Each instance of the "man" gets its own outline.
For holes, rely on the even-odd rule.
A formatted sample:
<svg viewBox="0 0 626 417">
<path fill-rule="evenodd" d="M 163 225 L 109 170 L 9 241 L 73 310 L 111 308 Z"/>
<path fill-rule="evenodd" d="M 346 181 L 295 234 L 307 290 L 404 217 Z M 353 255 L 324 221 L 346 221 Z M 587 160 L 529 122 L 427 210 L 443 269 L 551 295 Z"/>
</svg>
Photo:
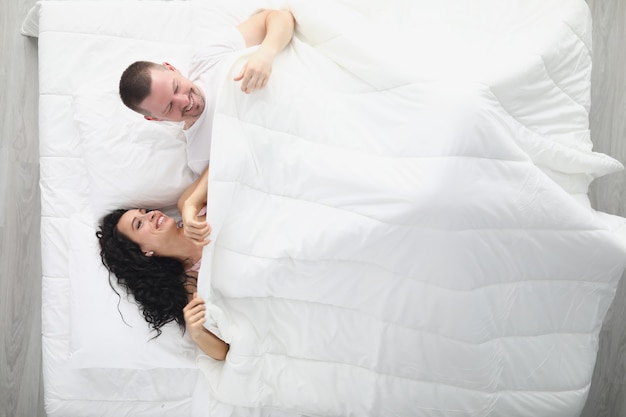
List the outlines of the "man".
<svg viewBox="0 0 626 417">
<path fill-rule="evenodd" d="M 208 165 L 210 150 L 212 125 L 215 101 L 215 90 L 223 78 L 226 69 L 219 65 L 228 54 L 234 51 L 257 45 L 258 49 L 253 53 L 234 80 L 241 83 L 241 90 L 246 94 L 265 87 L 271 72 L 274 59 L 289 43 L 293 35 L 295 22 L 291 12 L 284 10 L 260 10 L 236 27 L 225 29 L 212 45 L 208 45 L 194 57 L 189 77 L 185 77 L 170 63 L 157 64 L 152 62 L 140 61 L 131 64 L 122 75 L 119 88 L 120 96 L 125 105 L 131 109 L 144 115 L 145 119 L 152 121 L 166 121 L 183 122 L 183 130 L 187 140 L 188 166 L 199 176 Z"/>
</svg>

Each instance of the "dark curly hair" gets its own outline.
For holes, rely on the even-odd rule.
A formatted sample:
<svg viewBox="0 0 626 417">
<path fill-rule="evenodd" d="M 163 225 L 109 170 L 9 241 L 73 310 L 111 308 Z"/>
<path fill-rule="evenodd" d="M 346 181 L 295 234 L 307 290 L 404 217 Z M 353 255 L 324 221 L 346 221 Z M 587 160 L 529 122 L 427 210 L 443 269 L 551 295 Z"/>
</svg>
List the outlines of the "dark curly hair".
<svg viewBox="0 0 626 417">
<path fill-rule="evenodd" d="M 176 259 L 156 256 L 148 257 L 144 255 L 137 244 L 133 242 L 118 230 L 117 225 L 120 219 L 127 209 L 118 209 L 104 216 L 100 224 L 100 228 L 96 233 L 101 248 L 100 255 L 104 266 L 117 278 L 117 282 L 131 294 L 139 305 L 144 318 L 157 333 L 156 337 L 162 334 L 161 327 L 170 322 L 175 321 L 184 333 L 185 325 L 183 309 L 187 303 L 189 293 L 188 288 L 196 282 L 196 278 L 186 273 L 183 263 Z"/>
</svg>

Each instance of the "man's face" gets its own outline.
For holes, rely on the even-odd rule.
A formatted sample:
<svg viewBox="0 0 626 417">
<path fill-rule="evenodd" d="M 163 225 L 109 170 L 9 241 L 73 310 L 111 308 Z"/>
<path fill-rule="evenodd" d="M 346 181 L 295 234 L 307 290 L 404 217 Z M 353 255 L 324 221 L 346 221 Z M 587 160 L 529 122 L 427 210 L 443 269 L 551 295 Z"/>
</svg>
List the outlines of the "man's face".
<svg viewBox="0 0 626 417">
<path fill-rule="evenodd" d="M 151 92 L 139 106 L 150 115 L 144 116 L 148 120 L 159 120 L 179 122 L 182 121 L 189 125 L 196 121 L 203 111 L 205 106 L 205 100 L 199 88 L 186 78 L 182 76 L 178 70 L 169 64 L 165 63 L 163 70 L 159 69 L 151 69 L 151 76 L 152 80 L 151 87 Z"/>
</svg>

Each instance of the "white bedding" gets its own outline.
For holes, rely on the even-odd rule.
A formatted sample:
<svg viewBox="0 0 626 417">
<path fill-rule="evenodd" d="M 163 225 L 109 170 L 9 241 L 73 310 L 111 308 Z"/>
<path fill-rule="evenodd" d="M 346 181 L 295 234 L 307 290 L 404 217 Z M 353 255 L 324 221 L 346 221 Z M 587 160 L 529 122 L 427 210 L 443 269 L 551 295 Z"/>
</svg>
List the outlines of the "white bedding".
<svg viewBox="0 0 626 417">
<path fill-rule="evenodd" d="M 246 97 L 227 79 L 220 92 L 213 136 L 208 210 L 214 230 L 200 273 L 200 291 L 210 302 L 211 323 L 232 346 L 225 363 L 199 356 L 197 372 L 194 346 L 173 328 L 151 343 L 131 300 L 121 300 L 120 309 L 133 328 L 124 326 L 97 254 L 93 225 L 100 214 L 115 205 L 148 204 L 160 196 L 168 206 L 189 179 L 183 148 L 169 125 L 145 135 L 145 122 L 122 109 L 115 96 L 118 73 L 133 59 L 168 60 L 184 70 L 193 50 L 190 39 L 210 35 L 210 28 L 190 22 L 234 23 L 260 4 L 246 1 L 224 8 L 220 2 L 97 2 L 45 1 L 39 6 L 40 102 L 43 280 L 43 334 L 46 407 L 49 416 L 96 415 L 280 415 L 578 416 L 585 402 L 595 361 L 598 332 L 626 263 L 624 219 L 593 211 L 585 194 L 592 179 L 622 169 L 620 162 L 593 151 L 588 128 L 591 27 L 589 12 L 584 1 L 411 1 L 284 2 L 298 19 L 297 37 L 276 62 L 268 89 Z M 133 151 L 147 147 L 154 136 L 153 161 L 181 161 L 167 166 L 138 162 Z M 166 196 L 144 186 L 146 177 L 167 183 Z M 132 156 L 113 173 L 107 156 L 120 162 L 124 155 Z M 242 63 L 233 56 L 233 72 Z"/>
</svg>

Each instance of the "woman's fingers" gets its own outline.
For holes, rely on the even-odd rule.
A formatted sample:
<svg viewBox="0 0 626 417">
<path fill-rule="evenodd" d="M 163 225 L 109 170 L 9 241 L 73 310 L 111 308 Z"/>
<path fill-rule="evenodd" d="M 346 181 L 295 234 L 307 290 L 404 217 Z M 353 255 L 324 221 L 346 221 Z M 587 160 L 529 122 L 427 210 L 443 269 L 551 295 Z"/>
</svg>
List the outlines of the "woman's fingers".
<svg viewBox="0 0 626 417">
<path fill-rule="evenodd" d="M 192 222 L 183 223 L 184 232 L 186 236 L 193 239 L 200 240 L 207 238 L 210 234 L 212 230 L 211 227 L 207 222 L 191 221 Z"/>
<path fill-rule="evenodd" d="M 199 305 L 185 312 L 184 317 L 187 328 L 198 328 L 202 326 L 206 321 L 205 317 L 206 313 L 204 305 Z"/>
<path fill-rule="evenodd" d="M 205 309 L 206 310 L 204 305 L 198 305 L 194 307 L 189 309 L 185 312 L 186 315 L 190 317 L 199 313 L 204 313 Z"/>
<path fill-rule="evenodd" d="M 207 221 L 204 213 L 196 207 L 192 205 L 188 205 L 183 208 L 181 212 L 183 223 L 183 231 L 185 236 L 195 241 L 202 242 L 208 239 L 211 232 L 211 228 Z M 202 246 L 207 244 L 203 243 Z"/>
<path fill-rule="evenodd" d="M 199 307 L 204 308 L 204 300 L 200 297 L 197 296 L 197 292 L 196 294 L 195 292 L 193 297 L 187 304 L 183 309 L 183 312 L 191 311 L 195 308 Z"/>
<path fill-rule="evenodd" d="M 205 314 L 206 316 L 206 306 L 204 300 L 200 297 L 198 297 L 197 292 L 194 292 L 193 297 L 183 309 L 185 323 L 191 337 L 194 339 L 204 332 L 203 326 L 206 321 Z"/>
<path fill-rule="evenodd" d="M 210 226 L 208 222 L 207 221 L 191 220 L 187 220 L 189 221 L 184 221 L 183 224 L 186 230 L 187 229 L 196 231 L 203 230 L 210 230 Z"/>
<path fill-rule="evenodd" d="M 185 321 L 188 326 L 190 326 L 197 325 L 199 321 L 200 321 L 204 322 L 205 318 L 205 311 L 201 311 L 194 314 L 190 314 L 185 316 Z"/>
</svg>

